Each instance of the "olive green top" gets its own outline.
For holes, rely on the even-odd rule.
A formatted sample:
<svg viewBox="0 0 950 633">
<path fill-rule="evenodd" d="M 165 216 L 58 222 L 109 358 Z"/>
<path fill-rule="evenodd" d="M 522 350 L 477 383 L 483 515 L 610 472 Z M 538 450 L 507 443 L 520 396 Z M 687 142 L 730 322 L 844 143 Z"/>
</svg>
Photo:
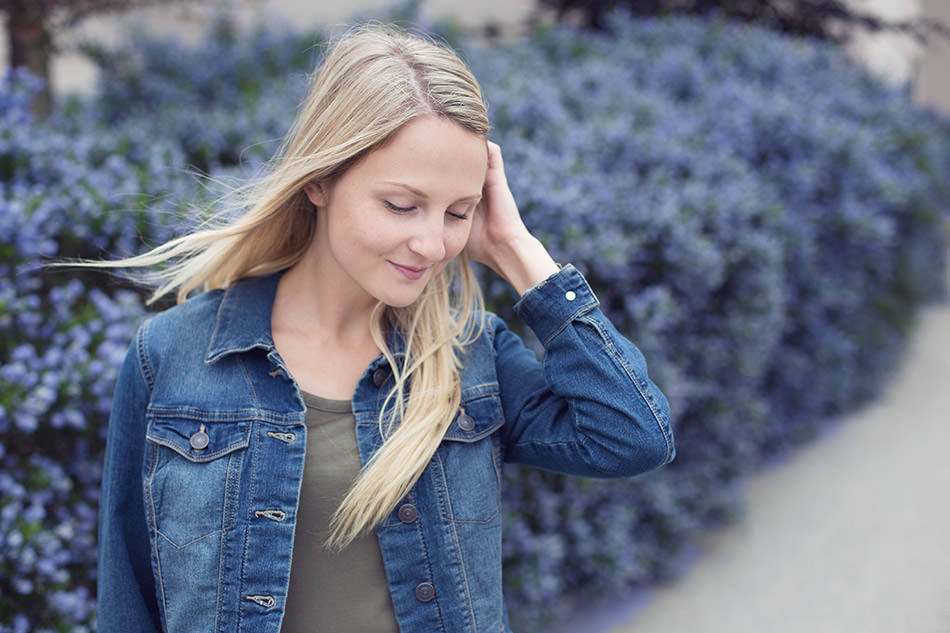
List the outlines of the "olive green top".
<svg viewBox="0 0 950 633">
<path fill-rule="evenodd" d="M 342 552 L 332 553 L 322 546 L 329 533 L 329 520 L 360 471 L 361 465 L 355 436 L 355 421 L 350 401 L 331 400 L 305 393 L 307 435 L 306 456 L 297 514 L 290 581 L 281 633 L 399 633 L 377 537 L 371 532 L 357 539 Z"/>
</svg>

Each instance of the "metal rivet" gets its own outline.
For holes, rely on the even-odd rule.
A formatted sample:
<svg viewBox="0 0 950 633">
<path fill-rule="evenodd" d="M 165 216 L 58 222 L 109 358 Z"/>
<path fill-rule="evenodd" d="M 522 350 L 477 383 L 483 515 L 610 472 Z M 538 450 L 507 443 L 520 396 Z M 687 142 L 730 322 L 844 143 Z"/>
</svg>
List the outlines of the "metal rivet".
<svg viewBox="0 0 950 633">
<path fill-rule="evenodd" d="M 574 301 L 576 298 L 576 293 L 573 291 L 568 290 L 565 294 L 565 298 L 569 301 Z"/>
<path fill-rule="evenodd" d="M 191 435 L 189 442 L 193 450 L 200 451 L 204 449 L 209 445 L 210 439 L 208 435 L 205 431 L 205 426 L 201 424 L 199 431 L 198 431 Z"/>
<path fill-rule="evenodd" d="M 397 514 L 400 521 L 407 524 L 414 522 L 418 516 L 418 511 L 416 506 L 410 503 L 407 503 L 399 507 Z"/>
<path fill-rule="evenodd" d="M 384 383 L 385 383 L 389 376 L 389 370 L 385 367 L 378 367 L 373 373 L 372 379 L 375 386 L 378 387 L 382 387 Z"/>
<path fill-rule="evenodd" d="M 433 584 L 426 582 L 418 584 L 415 590 L 415 597 L 422 602 L 427 602 L 432 600 L 435 596 L 435 590 Z"/>
</svg>

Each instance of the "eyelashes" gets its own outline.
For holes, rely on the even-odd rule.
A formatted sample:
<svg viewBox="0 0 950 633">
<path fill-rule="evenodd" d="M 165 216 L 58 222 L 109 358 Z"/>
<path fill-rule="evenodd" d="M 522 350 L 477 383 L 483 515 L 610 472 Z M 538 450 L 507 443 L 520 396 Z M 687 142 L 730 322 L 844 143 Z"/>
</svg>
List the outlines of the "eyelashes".
<svg viewBox="0 0 950 633">
<path fill-rule="evenodd" d="M 394 204 L 387 200 L 383 200 L 385 206 L 391 210 L 400 213 L 405 213 L 414 209 L 416 207 L 401 207 Z"/>
<path fill-rule="evenodd" d="M 406 213 L 416 208 L 415 206 L 403 207 L 394 204 L 387 200 L 383 200 L 384 205 L 389 209 L 397 213 Z M 452 217 L 461 220 L 468 220 L 468 214 L 461 214 L 447 211 L 447 214 Z"/>
</svg>

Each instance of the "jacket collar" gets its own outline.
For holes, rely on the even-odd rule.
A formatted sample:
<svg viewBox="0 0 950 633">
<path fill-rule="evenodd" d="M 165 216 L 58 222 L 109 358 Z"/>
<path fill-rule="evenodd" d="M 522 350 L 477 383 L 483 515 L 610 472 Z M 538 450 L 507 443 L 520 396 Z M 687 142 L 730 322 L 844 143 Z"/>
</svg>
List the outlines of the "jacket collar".
<svg viewBox="0 0 950 633">
<path fill-rule="evenodd" d="M 279 281 L 284 271 L 280 271 L 269 275 L 242 278 L 225 290 L 218 308 L 216 325 L 211 337 L 205 359 L 205 364 L 212 364 L 224 357 L 236 353 L 244 352 L 257 348 L 270 352 L 275 349 L 271 328 L 271 315 Z M 395 358 L 404 355 L 405 344 L 400 336 L 390 332 L 387 342 Z"/>
<path fill-rule="evenodd" d="M 244 278 L 237 281 L 225 290 L 218 308 L 215 328 L 212 334 L 204 363 L 211 364 L 230 354 L 258 348 L 270 351 L 275 348 L 271 330 L 271 314 L 281 271 L 270 275 Z"/>
</svg>

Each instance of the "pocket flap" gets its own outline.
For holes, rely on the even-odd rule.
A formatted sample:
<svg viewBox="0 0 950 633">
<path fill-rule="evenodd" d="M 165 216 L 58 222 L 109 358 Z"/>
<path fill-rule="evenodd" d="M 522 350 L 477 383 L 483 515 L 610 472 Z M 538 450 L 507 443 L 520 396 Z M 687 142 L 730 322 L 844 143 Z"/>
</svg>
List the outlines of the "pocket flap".
<svg viewBox="0 0 950 633">
<path fill-rule="evenodd" d="M 168 447 L 192 462 L 206 462 L 216 459 L 233 451 L 246 448 L 250 442 L 251 420 L 215 422 L 186 418 L 153 418 L 149 423 L 147 431 L 147 439 L 157 444 Z"/>
<path fill-rule="evenodd" d="M 475 442 L 489 435 L 502 426 L 504 422 L 502 411 L 497 395 L 489 394 L 463 400 L 457 413 L 444 437 L 445 440 L 463 442 Z"/>
</svg>

